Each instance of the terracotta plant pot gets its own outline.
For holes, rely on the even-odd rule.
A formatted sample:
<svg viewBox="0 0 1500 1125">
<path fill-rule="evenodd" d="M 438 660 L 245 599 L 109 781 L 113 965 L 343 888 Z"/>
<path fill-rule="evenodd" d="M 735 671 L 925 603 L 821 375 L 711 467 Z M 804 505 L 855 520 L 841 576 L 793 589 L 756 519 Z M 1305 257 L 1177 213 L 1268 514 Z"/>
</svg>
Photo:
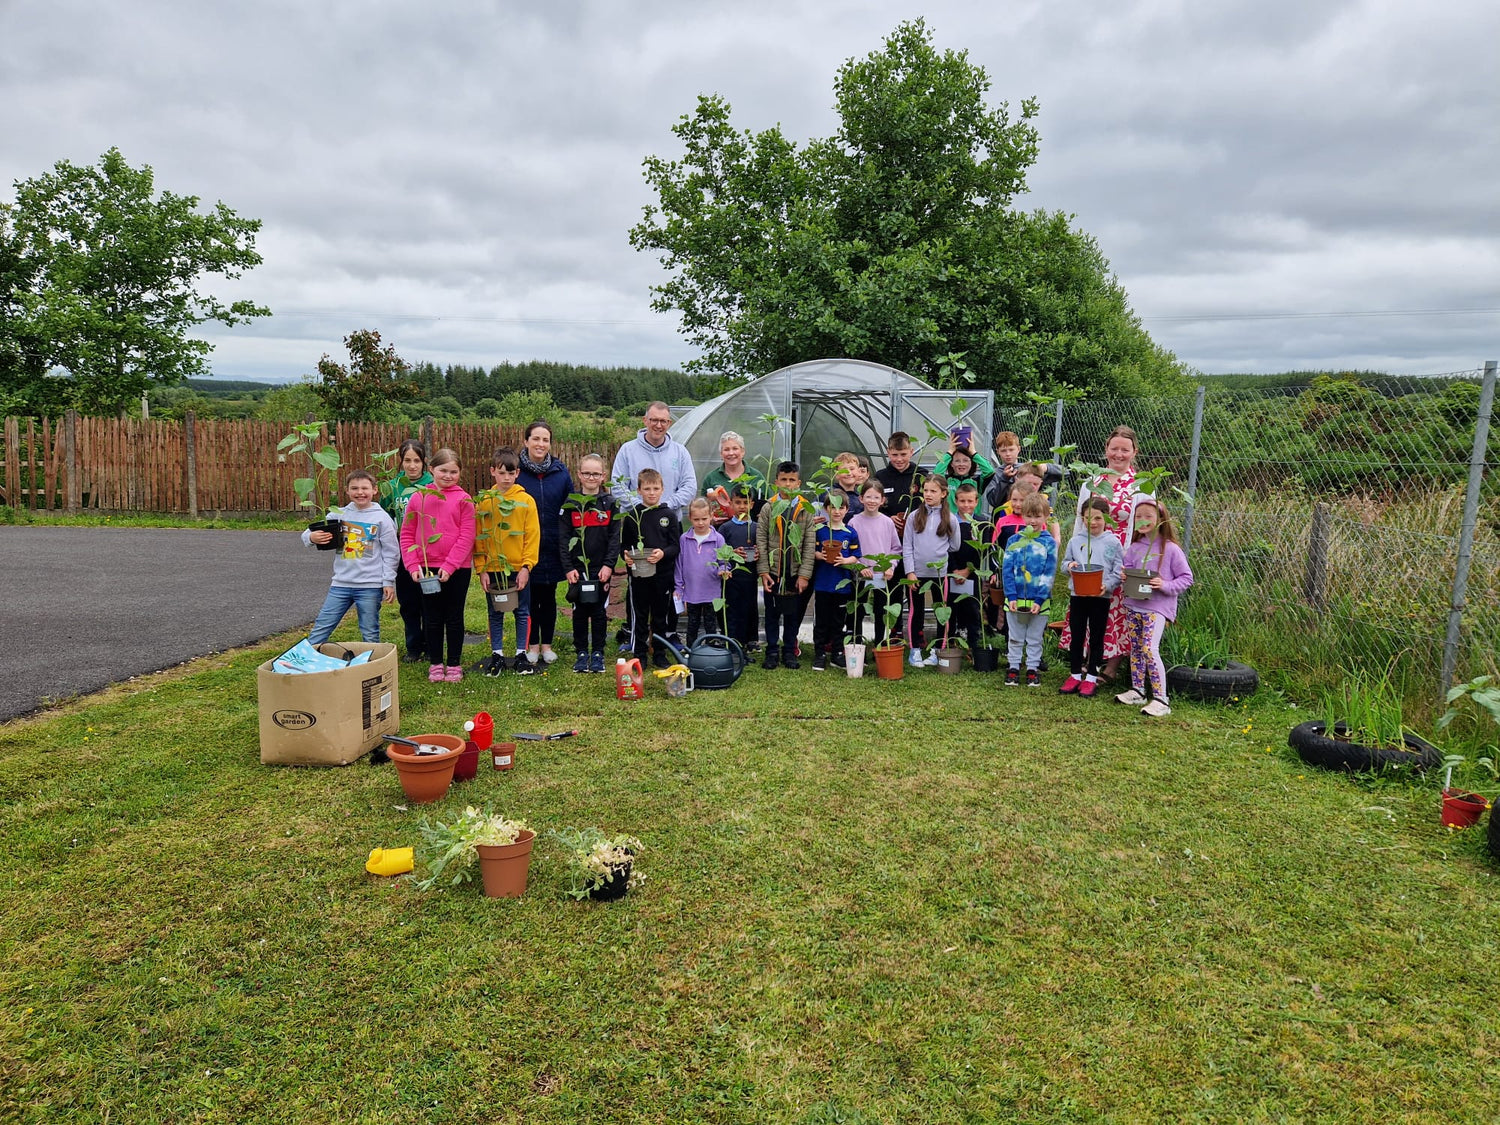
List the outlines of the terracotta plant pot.
<svg viewBox="0 0 1500 1125">
<path fill-rule="evenodd" d="M 516 743 L 511 741 L 493 743 L 490 750 L 492 757 L 493 768 L 497 770 L 508 770 L 514 767 L 516 751 Z"/>
<path fill-rule="evenodd" d="M 888 680 L 898 680 L 903 677 L 904 669 L 905 645 L 899 643 L 892 646 L 880 646 L 875 648 L 875 661 L 878 678 Z"/>
<path fill-rule="evenodd" d="M 1104 571 L 1103 566 L 1082 566 L 1072 572 L 1072 582 L 1074 595 L 1082 597 L 1093 597 L 1102 595 L 1102 583 Z"/>
<path fill-rule="evenodd" d="M 480 751 L 477 743 L 471 739 L 465 741 L 463 751 L 455 764 L 453 777 L 453 781 L 466 781 L 474 779 L 477 773 L 479 755 Z"/>
<path fill-rule="evenodd" d="M 837 564 L 842 554 L 843 545 L 839 541 L 830 539 L 823 544 L 823 557 L 824 561 L 830 564 Z"/>
<path fill-rule="evenodd" d="M 1003 606 L 1005 601 L 1003 588 L 997 587 L 990 587 L 988 590 L 988 596 L 992 605 L 999 606 Z"/>
<path fill-rule="evenodd" d="M 485 895 L 489 897 L 520 897 L 526 889 L 530 859 L 535 831 L 523 828 L 514 844 L 497 846 L 479 844 L 476 849 L 478 854 Z"/>
<path fill-rule="evenodd" d="M 445 746 L 446 753 L 434 755 L 419 755 L 407 747 L 394 743 L 388 744 L 387 754 L 396 768 L 403 789 L 409 801 L 415 804 L 431 803 L 442 798 L 448 791 L 453 779 L 455 766 L 464 749 L 464 739 L 444 734 L 420 734 L 412 737 L 419 743 Z"/>
<path fill-rule="evenodd" d="M 616 869 L 610 877 L 588 892 L 589 898 L 594 901 L 612 901 L 623 897 L 629 889 L 629 880 L 633 864 L 627 862 L 624 866 Z"/>
<path fill-rule="evenodd" d="M 1472 826 L 1477 823 L 1488 805 L 1484 797 L 1478 794 L 1457 790 L 1447 789 L 1442 792 L 1442 798 L 1440 819 L 1443 826 L 1455 828 L 1464 828 Z"/>
<path fill-rule="evenodd" d="M 959 673 L 963 666 L 963 649 L 956 647 L 939 647 L 938 652 L 938 670 L 945 674 L 954 675 Z"/>
</svg>

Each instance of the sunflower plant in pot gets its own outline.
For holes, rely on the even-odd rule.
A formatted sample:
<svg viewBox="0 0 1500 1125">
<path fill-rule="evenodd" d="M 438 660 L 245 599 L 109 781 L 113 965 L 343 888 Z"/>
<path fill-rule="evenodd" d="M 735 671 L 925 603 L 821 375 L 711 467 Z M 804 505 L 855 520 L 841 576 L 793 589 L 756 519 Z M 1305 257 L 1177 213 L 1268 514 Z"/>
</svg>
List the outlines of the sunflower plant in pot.
<svg viewBox="0 0 1500 1125">
<path fill-rule="evenodd" d="M 525 537 L 523 529 L 511 525 L 510 518 L 518 506 L 518 501 L 506 497 L 503 490 L 492 487 L 481 491 L 473 499 L 476 516 L 475 540 L 477 545 L 482 545 L 484 555 L 490 562 L 485 593 L 487 604 L 495 613 L 514 613 L 520 604 L 520 593 L 516 586 L 515 569 L 510 562 L 500 541 L 505 539 Z"/>
<path fill-rule="evenodd" d="M 626 834 L 608 835 L 596 827 L 574 828 L 568 827 L 549 833 L 564 849 L 570 880 L 569 894 L 576 899 L 588 898 L 595 901 L 611 901 L 622 897 L 645 882 L 646 876 L 635 867 L 635 860 L 645 848 L 638 838 Z"/>
<path fill-rule="evenodd" d="M 1454 686 L 1446 694 L 1447 708 L 1437 722 L 1438 728 L 1446 730 L 1462 715 L 1475 726 L 1474 734 L 1482 740 L 1493 730 L 1500 730 L 1500 684 L 1492 675 L 1481 675 L 1465 683 Z M 1444 762 L 1448 768 L 1443 787 L 1443 822 L 1457 827 L 1475 823 L 1489 803 L 1482 794 L 1451 789 L 1452 766 L 1464 760 L 1460 755 L 1449 755 Z M 1485 755 L 1477 758 L 1477 764 L 1485 769 L 1493 780 L 1500 780 L 1500 745 L 1484 742 Z M 1500 835 L 1497 831 L 1495 819 L 1492 814 L 1488 841 L 1492 855 L 1500 860 Z M 1465 699 L 1473 706 L 1468 708 L 1460 706 Z M 1486 724 L 1481 716 L 1486 714 L 1492 722 Z"/>
<path fill-rule="evenodd" d="M 299 498 L 299 506 L 320 516 L 308 525 L 311 531 L 327 531 L 333 536 L 329 543 L 316 545 L 318 550 L 334 550 L 342 547 L 344 539 L 341 522 L 334 513 L 339 471 L 342 467 L 342 459 L 330 441 L 317 446 L 328 423 L 315 421 L 296 425 L 277 444 L 277 463 L 284 463 L 288 456 L 305 455 L 309 461 L 309 476 L 293 479 L 293 488 Z"/>
<path fill-rule="evenodd" d="M 497 814 L 487 807 L 483 810 L 471 805 L 450 820 L 421 821 L 418 826 L 421 842 L 416 853 L 427 869 L 428 876 L 417 883 L 418 888 L 425 890 L 438 886 L 454 886 L 471 881 L 477 867 L 480 873 L 486 895 L 490 897 L 519 897 L 525 889 L 534 832 L 524 821 Z"/>
</svg>

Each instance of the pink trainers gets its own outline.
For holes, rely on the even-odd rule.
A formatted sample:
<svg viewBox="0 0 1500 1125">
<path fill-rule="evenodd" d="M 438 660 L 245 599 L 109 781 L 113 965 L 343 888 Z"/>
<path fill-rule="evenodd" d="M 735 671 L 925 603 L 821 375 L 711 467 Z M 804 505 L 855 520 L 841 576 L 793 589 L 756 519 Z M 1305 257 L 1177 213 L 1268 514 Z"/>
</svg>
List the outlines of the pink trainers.
<svg viewBox="0 0 1500 1125">
<path fill-rule="evenodd" d="M 454 683 L 463 681 L 463 672 L 461 666 L 447 666 L 443 677 L 446 682 Z"/>
<path fill-rule="evenodd" d="M 1062 683 L 1059 689 L 1059 694 L 1070 694 L 1079 692 L 1082 684 L 1082 682 L 1078 677 L 1071 675 Z"/>
<path fill-rule="evenodd" d="M 441 664 L 432 664 L 429 669 L 429 681 L 435 683 L 445 682 L 445 666 Z"/>
<path fill-rule="evenodd" d="M 1090 681 L 1086 680 L 1081 682 L 1077 690 L 1080 697 L 1092 698 L 1098 690 L 1098 685 L 1097 681 Z"/>
</svg>

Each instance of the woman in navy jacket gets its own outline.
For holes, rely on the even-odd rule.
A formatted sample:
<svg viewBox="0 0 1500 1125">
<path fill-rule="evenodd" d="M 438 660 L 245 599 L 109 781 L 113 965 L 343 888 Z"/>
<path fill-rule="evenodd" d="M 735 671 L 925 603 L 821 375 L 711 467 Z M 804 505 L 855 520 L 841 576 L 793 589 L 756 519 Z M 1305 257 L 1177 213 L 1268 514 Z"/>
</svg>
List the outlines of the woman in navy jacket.
<svg viewBox="0 0 1500 1125">
<path fill-rule="evenodd" d="M 520 455 L 521 468 L 518 481 L 536 504 L 541 533 L 540 556 L 530 578 L 531 606 L 529 658 L 534 662 L 539 658 L 549 664 L 558 659 L 552 647 L 557 619 L 556 589 L 564 575 L 561 565 L 559 535 L 559 516 L 566 500 L 574 491 L 574 482 L 566 466 L 551 454 L 552 432 L 548 422 L 537 420 L 527 426 L 523 448 Z"/>
</svg>

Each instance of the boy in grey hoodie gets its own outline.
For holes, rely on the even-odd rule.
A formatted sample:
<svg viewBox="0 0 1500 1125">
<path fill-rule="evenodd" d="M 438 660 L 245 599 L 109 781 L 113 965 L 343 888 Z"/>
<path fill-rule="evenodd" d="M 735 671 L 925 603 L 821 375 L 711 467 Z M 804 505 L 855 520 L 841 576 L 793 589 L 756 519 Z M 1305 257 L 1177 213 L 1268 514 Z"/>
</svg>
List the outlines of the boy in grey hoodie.
<svg viewBox="0 0 1500 1125">
<path fill-rule="evenodd" d="M 356 610 L 362 639 L 370 644 L 380 642 L 379 614 L 381 603 L 388 604 L 395 599 L 395 573 L 401 549 L 393 519 L 375 502 L 379 487 L 373 475 L 363 469 L 351 472 L 345 482 L 348 504 L 329 513 L 342 522 L 344 541 L 335 558 L 332 585 L 309 633 L 309 642 L 316 646 L 326 641 L 352 605 Z M 333 541 L 330 531 L 304 530 L 301 541 L 315 548 Z"/>
</svg>

